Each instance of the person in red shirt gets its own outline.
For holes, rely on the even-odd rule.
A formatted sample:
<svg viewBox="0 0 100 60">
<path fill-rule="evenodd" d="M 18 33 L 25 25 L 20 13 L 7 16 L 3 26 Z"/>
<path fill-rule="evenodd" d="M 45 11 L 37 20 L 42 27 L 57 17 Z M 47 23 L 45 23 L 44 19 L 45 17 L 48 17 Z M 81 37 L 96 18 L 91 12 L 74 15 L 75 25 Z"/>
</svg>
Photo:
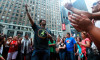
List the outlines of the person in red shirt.
<svg viewBox="0 0 100 60">
<path fill-rule="evenodd" d="M 9 48 L 7 60 L 16 60 L 16 59 L 18 52 L 18 41 L 17 36 L 15 36 L 12 41 L 11 41 L 9 45 L 11 46 Z"/>
<path fill-rule="evenodd" d="M 81 35 L 83 40 L 80 42 L 77 43 L 81 46 L 82 52 L 84 55 L 83 60 L 87 60 L 86 53 L 86 48 L 90 47 L 91 43 L 90 45 L 91 42 L 89 38 L 87 38 L 88 36 L 89 35 L 85 32 L 81 32 Z"/>
</svg>

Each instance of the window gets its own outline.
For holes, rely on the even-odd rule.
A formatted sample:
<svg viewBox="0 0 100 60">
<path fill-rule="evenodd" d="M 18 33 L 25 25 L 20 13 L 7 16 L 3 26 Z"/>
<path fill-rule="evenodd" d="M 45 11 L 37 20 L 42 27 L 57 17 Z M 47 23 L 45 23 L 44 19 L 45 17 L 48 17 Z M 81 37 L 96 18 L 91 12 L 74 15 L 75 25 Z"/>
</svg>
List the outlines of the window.
<svg viewBox="0 0 100 60">
<path fill-rule="evenodd" d="M 11 28 L 11 25 L 9 25 L 9 28 Z"/>
<path fill-rule="evenodd" d="M 23 17 L 21 14 L 20 17 Z"/>
<path fill-rule="evenodd" d="M 31 13 L 31 16 L 33 16 L 33 13 Z"/>
<path fill-rule="evenodd" d="M 0 14 L 2 12 L 0 9 Z"/>
<path fill-rule="evenodd" d="M 23 12 L 20 13 L 23 14 Z"/>
<path fill-rule="evenodd" d="M 17 20 L 17 17 L 15 17 L 15 20 Z"/>
<path fill-rule="evenodd" d="M 20 27 L 17 28 L 20 29 Z"/>
<path fill-rule="evenodd" d="M 14 20 L 14 17 L 11 17 L 11 20 Z"/>
<path fill-rule="evenodd" d="M 34 7 L 31 8 L 34 10 Z"/>
<path fill-rule="evenodd" d="M 13 23 L 16 24 L 15 20 Z"/>
<path fill-rule="evenodd" d="M 6 4 L 6 7 L 8 7 L 8 4 Z"/>
<path fill-rule="evenodd" d="M 5 16 L 2 16 L 2 18 L 5 18 Z"/>
<path fill-rule="evenodd" d="M 5 12 L 7 9 L 8 8 L 5 8 Z"/>
<path fill-rule="evenodd" d="M 11 11 L 11 9 L 8 10 Z"/>
<path fill-rule="evenodd" d="M 21 22 L 19 22 L 19 25 L 21 25 Z"/>
<path fill-rule="evenodd" d="M 5 23 L 9 22 L 7 21 L 9 20 L 5 20 Z"/>
<path fill-rule="evenodd" d="M 3 8 L 1 5 L 0 9 L 2 10 Z"/>
<path fill-rule="evenodd" d="M 17 27 L 13 26 L 13 30 L 14 29 Z"/>
<path fill-rule="evenodd" d="M 19 10 L 17 10 L 17 13 L 19 13 Z"/>
<path fill-rule="evenodd" d="M 13 7 L 16 8 L 17 8 L 17 6 Z"/>
<path fill-rule="evenodd" d="M 12 11 L 16 13 L 16 10 L 15 9 Z"/>
<path fill-rule="evenodd" d="M 9 19 L 9 17 L 6 18 Z"/>
<path fill-rule="evenodd" d="M 3 22 L 2 18 L 0 21 L 1 22 Z"/>
<path fill-rule="evenodd" d="M 18 14 L 15 15 L 18 16 Z"/>
</svg>

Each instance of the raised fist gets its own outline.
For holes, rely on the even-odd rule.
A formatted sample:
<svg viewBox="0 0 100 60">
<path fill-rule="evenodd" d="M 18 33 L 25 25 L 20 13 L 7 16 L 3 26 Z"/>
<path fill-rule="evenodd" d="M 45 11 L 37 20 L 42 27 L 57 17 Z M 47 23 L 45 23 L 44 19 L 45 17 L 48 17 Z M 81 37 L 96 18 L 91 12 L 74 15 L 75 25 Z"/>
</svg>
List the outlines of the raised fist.
<svg viewBox="0 0 100 60">
<path fill-rule="evenodd" d="M 27 7 L 28 5 L 26 3 L 25 8 L 28 13 L 28 8 Z"/>
</svg>

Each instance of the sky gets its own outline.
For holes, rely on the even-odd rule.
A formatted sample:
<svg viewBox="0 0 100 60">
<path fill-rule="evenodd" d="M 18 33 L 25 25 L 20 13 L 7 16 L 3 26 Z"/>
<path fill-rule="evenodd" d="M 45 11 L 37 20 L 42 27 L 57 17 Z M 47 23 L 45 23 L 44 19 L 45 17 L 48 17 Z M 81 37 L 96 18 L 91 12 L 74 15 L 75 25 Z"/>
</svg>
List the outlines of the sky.
<svg viewBox="0 0 100 60">
<path fill-rule="evenodd" d="M 93 3 L 97 1 L 95 0 L 85 0 L 85 2 L 89 12 L 93 11 L 91 9 Z M 64 4 L 71 1 L 73 3 L 77 0 L 63 0 L 61 3 L 61 5 L 66 5 Z"/>
</svg>

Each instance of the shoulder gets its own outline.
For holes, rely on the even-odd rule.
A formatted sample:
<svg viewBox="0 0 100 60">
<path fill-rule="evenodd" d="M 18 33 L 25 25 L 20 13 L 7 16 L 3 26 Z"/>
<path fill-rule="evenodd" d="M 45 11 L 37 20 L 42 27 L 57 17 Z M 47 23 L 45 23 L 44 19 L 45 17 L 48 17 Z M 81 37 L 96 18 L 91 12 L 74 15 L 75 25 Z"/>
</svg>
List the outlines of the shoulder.
<svg viewBox="0 0 100 60">
<path fill-rule="evenodd" d="M 90 39 L 88 38 L 86 38 L 85 41 L 90 41 Z"/>
<path fill-rule="evenodd" d="M 24 38 L 20 41 L 24 41 L 25 39 Z"/>
<path fill-rule="evenodd" d="M 71 40 L 76 40 L 72 37 L 70 37 Z"/>
</svg>

